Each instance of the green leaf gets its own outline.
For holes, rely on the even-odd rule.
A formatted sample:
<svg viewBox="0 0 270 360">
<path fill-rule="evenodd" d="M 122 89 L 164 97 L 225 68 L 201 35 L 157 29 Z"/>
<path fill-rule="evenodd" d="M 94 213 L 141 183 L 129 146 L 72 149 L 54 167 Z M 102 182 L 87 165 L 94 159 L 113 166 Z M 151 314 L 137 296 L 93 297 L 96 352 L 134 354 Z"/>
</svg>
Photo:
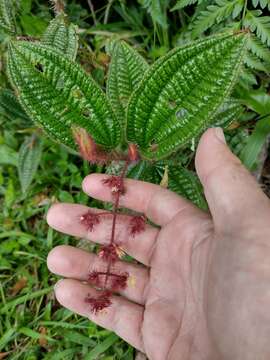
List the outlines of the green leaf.
<svg viewBox="0 0 270 360">
<path fill-rule="evenodd" d="M 151 16 L 153 22 L 155 25 L 155 23 L 159 24 L 163 29 L 167 28 L 167 24 L 166 13 L 164 9 L 164 6 L 162 6 L 164 1 L 160 0 L 139 0 L 139 2 L 145 9 L 146 7 Z"/>
<path fill-rule="evenodd" d="M 203 190 L 202 186 L 197 176 L 192 172 L 180 166 L 169 166 L 169 189 L 186 198 L 202 209 L 207 209 L 207 205 L 206 201 L 204 197 Z"/>
<path fill-rule="evenodd" d="M 71 60 L 75 60 L 77 54 L 78 46 L 78 42 L 77 29 L 75 25 L 66 23 L 67 21 L 64 14 L 60 14 L 55 18 L 51 21 L 42 38 L 42 42 L 46 45 L 51 46 L 57 49 L 68 56 Z"/>
<path fill-rule="evenodd" d="M 146 161 L 140 161 L 140 162 L 134 165 L 130 166 L 127 173 L 127 177 L 129 178 L 150 182 L 155 184 L 159 184 L 161 180 L 161 178 L 158 167 L 156 165 L 158 164 L 151 164 L 150 162 Z M 161 171 L 164 171 L 163 167 Z"/>
<path fill-rule="evenodd" d="M 96 345 L 96 342 L 87 336 L 84 335 L 76 331 L 64 331 L 63 334 L 64 339 L 73 343 L 75 343 L 83 346 L 90 347 L 90 346 L 92 347 Z"/>
<path fill-rule="evenodd" d="M 180 48 L 176 48 L 160 59 L 151 67 L 138 87 L 133 93 L 128 107 L 127 122 L 127 140 L 137 144 L 143 157 L 150 159 L 159 159 L 167 156 L 188 142 L 210 124 L 211 124 L 216 113 L 230 92 L 237 78 L 245 51 L 247 34 L 243 33 L 234 34 L 228 33 L 214 36 Z"/>
<path fill-rule="evenodd" d="M 14 339 L 15 333 L 16 333 L 16 329 L 14 328 L 10 328 L 3 334 L 2 335 L 0 341 L 0 350 L 1 350 L 5 347 L 7 343 Z"/>
<path fill-rule="evenodd" d="M 13 309 L 17 306 L 33 299 L 35 299 L 43 296 L 48 294 L 49 293 L 53 290 L 53 287 L 47 287 L 49 288 L 44 288 L 40 290 L 34 291 L 31 292 L 25 295 L 23 295 L 11 300 L 4 305 L 0 308 L 0 314 L 6 314 L 9 312 L 10 315 L 12 310 Z"/>
<path fill-rule="evenodd" d="M 107 83 L 107 95 L 118 118 L 124 125 L 126 118 L 126 110 L 128 102 L 132 93 L 142 79 L 145 72 L 148 68 L 148 65 L 142 56 L 124 41 L 116 41 L 113 45 Z"/>
<path fill-rule="evenodd" d="M 47 340 L 51 342 L 55 342 L 58 341 L 46 335 L 40 333 L 29 328 L 25 327 L 20 327 L 22 328 L 18 329 L 18 332 L 26 336 L 35 340 L 40 340 L 41 338 L 45 338 Z"/>
<path fill-rule="evenodd" d="M 5 197 L 4 202 L 7 208 L 10 208 L 13 203 L 14 203 L 15 199 L 15 193 L 14 182 L 12 178 L 9 178 L 5 193 Z"/>
<path fill-rule="evenodd" d="M 12 34 L 16 34 L 16 25 L 15 18 L 16 8 L 15 1 L 13 0 L 0 0 L 0 30 L 1 28 L 6 32 Z"/>
<path fill-rule="evenodd" d="M 255 128 L 252 133 L 247 143 L 243 149 L 241 153 L 241 159 L 247 168 L 254 171 L 260 153 L 264 145 L 266 140 L 270 133 L 270 95 L 264 91 L 260 89 L 257 90 L 253 91 L 248 91 L 245 95 L 243 101 L 249 108 L 263 116 L 267 116 L 257 122 Z"/>
<path fill-rule="evenodd" d="M 244 20 L 244 25 L 245 27 L 250 29 L 252 32 L 256 32 L 256 35 L 260 38 L 262 42 L 270 46 L 270 23 L 269 16 L 260 16 L 263 12 L 259 10 L 255 10 L 253 11 L 248 11 Z"/>
<path fill-rule="evenodd" d="M 215 126 L 219 126 L 225 128 L 227 128 L 231 123 L 235 121 L 239 118 L 243 111 L 243 108 L 238 100 L 230 98 L 226 100 L 218 110 L 214 118 L 213 119 L 213 125 Z"/>
<path fill-rule="evenodd" d="M 256 112 L 261 115 L 270 115 L 270 96 L 264 89 L 250 90 L 243 92 L 242 97 L 243 97 L 241 101 L 249 108 L 255 112 Z"/>
<path fill-rule="evenodd" d="M 256 56 L 249 52 L 246 55 L 244 58 L 244 62 L 246 66 L 250 68 L 255 70 L 264 72 L 268 73 L 270 68 L 268 63 L 268 66 L 264 63 Z"/>
<path fill-rule="evenodd" d="M 226 132 L 225 133 L 227 143 L 235 155 L 239 157 L 243 149 L 246 145 L 249 139 L 248 131 L 245 129 L 237 128 L 237 129 Z"/>
<path fill-rule="evenodd" d="M 20 21 L 23 29 L 26 34 L 32 36 L 40 36 L 45 30 L 47 26 L 47 22 L 41 18 L 37 16 L 30 14 L 24 14 L 20 16 Z"/>
<path fill-rule="evenodd" d="M 90 76 L 86 75 L 79 65 L 71 61 L 64 55 L 57 51 L 45 45 L 22 41 L 19 41 L 10 43 L 8 59 L 8 71 L 10 80 L 19 93 L 19 99 L 22 105 L 28 114 L 33 120 L 42 125 L 45 131 L 54 138 L 71 147 L 76 148 L 71 131 L 72 125 L 77 125 L 89 132 L 97 143 L 108 148 L 113 148 L 117 146 L 120 140 L 120 126 L 112 111 L 111 107 L 106 98 L 103 92 Z"/>
<path fill-rule="evenodd" d="M 259 5 L 262 9 L 266 8 L 267 4 L 268 6 L 269 11 L 270 9 L 270 4 L 269 0 L 252 0 L 252 3 L 254 7 L 257 7 Z"/>
<path fill-rule="evenodd" d="M 242 161 L 247 168 L 253 171 L 258 160 L 259 155 L 265 143 L 267 137 L 269 136 L 270 132 L 270 116 L 267 117 L 257 122 L 255 128 L 253 132 L 250 136 L 248 141 L 246 145 L 243 149 L 240 157 Z"/>
<path fill-rule="evenodd" d="M 10 165 L 17 166 L 18 162 L 18 154 L 15 150 L 4 144 L 0 144 L 0 165 Z"/>
<path fill-rule="evenodd" d="M 243 0 L 236 0 L 230 1 L 232 0 L 216 0 L 215 5 L 209 5 L 205 11 L 199 12 L 198 18 L 196 18 L 191 26 L 192 28 L 192 38 L 196 38 L 209 28 L 216 23 L 217 24 L 224 20 L 226 18 L 233 15 L 234 18 L 238 16 L 242 9 L 243 5 Z"/>
<path fill-rule="evenodd" d="M 29 121 L 29 118 L 21 106 L 13 92 L 7 89 L 4 89 L 0 91 L 0 108 L 2 108 L 5 112 L 5 114 L 8 118 L 13 119 L 22 119 L 28 121 Z"/>
<path fill-rule="evenodd" d="M 26 138 L 21 147 L 19 151 L 19 155 L 18 168 L 19 178 L 21 185 L 22 193 L 26 193 L 30 185 L 36 174 L 41 157 L 42 149 L 42 143 L 40 139 L 36 135 L 32 135 L 31 137 Z"/>
<path fill-rule="evenodd" d="M 269 48 L 265 45 L 257 38 L 253 35 L 248 38 L 247 44 L 247 48 L 255 55 L 259 58 L 269 63 L 270 63 L 270 52 Z"/>
<path fill-rule="evenodd" d="M 200 3 L 204 1 L 205 0 L 178 0 L 176 4 L 175 4 L 171 10 L 172 11 L 179 10 L 187 6 L 192 5 L 196 3 Z"/>
<path fill-rule="evenodd" d="M 84 358 L 84 360 L 93 360 L 97 359 L 99 355 L 100 355 L 111 347 L 118 339 L 117 335 L 116 335 L 112 333 L 112 334 L 107 337 L 106 339 L 91 350 Z"/>
<path fill-rule="evenodd" d="M 23 14 L 26 14 L 31 12 L 32 4 L 32 0 L 20 0 L 20 9 Z"/>
</svg>

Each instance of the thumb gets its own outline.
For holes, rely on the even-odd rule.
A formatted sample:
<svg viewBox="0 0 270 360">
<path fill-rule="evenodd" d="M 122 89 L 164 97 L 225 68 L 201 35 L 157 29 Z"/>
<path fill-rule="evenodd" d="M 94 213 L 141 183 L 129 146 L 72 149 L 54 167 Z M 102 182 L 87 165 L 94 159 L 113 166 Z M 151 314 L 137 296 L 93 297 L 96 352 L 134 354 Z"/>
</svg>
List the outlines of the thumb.
<svg viewBox="0 0 270 360">
<path fill-rule="evenodd" d="M 254 178 L 241 163 L 241 162 L 230 150 L 226 144 L 225 138 L 221 128 L 209 128 L 203 135 L 200 140 L 197 150 L 195 162 L 197 172 L 204 189 L 205 194 L 216 228 L 231 231 L 235 228 L 242 227 L 254 222 L 253 220 L 262 221 L 269 220 L 270 212 L 270 201 L 259 187 Z"/>
</svg>

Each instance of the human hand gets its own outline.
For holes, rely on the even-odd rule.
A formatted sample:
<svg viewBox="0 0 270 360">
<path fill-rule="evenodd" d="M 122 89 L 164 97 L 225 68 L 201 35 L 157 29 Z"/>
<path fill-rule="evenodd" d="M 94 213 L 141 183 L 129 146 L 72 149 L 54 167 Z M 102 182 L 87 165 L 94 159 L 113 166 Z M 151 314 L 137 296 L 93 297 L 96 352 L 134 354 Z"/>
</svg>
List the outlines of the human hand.
<svg viewBox="0 0 270 360">
<path fill-rule="evenodd" d="M 148 225 L 144 231 L 133 238 L 129 235 L 127 217 L 121 217 L 117 227 L 117 236 L 124 250 L 144 265 L 139 265 L 118 261 L 114 266 L 121 271 L 128 271 L 136 280 L 135 286 L 129 286 L 120 292 L 120 296 L 113 296 L 112 305 L 101 312 L 94 315 L 85 301 L 87 294 L 97 292 L 83 281 L 87 279 L 89 272 L 102 266 L 102 260 L 95 255 L 69 246 L 58 246 L 51 251 L 48 257 L 48 266 L 51 271 L 66 278 L 56 284 L 55 293 L 58 300 L 65 307 L 115 332 L 129 343 L 147 354 L 151 360 L 211 360 L 265 360 L 270 358 L 269 334 L 270 330 L 270 249 L 269 236 L 270 202 L 259 188 L 255 181 L 226 146 L 218 129 L 209 129 L 202 137 L 196 154 L 196 168 L 205 191 L 210 213 L 204 212 L 170 191 L 156 185 L 134 180 L 125 180 L 126 194 L 120 198 L 121 206 L 143 213 L 161 229 Z M 111 219 L 105 219 L 89 233 L 76 219 L 88 208 L 81 205 L 59 203 L 52 206 L 47 215 L 48 224 L 58 231 L 91 240 L 101 244 L 109 241 L 111 225 Z M 101 181 L 106 175 L 94 174 L 86 177 L 83 182 L 83 190 L 92 197 L 105 201 L 112 201 L 111 192 Z"/>
</svg>

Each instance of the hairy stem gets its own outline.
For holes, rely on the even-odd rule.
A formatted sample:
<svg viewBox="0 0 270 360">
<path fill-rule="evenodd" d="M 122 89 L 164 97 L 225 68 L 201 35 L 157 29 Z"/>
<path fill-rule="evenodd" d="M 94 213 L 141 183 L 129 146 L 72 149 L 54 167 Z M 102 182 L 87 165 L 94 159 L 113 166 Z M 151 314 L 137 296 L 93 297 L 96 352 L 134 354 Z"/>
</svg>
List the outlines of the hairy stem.
<svg viewBox="0 0 270 360">
<path fill-rule="evenodd" d="M 120 191 L 117 191 L 115 195 L 114 201 L 113 212 L 112 226 L 110 243 L 111 245 L 115 243 L 115 235 L 116 221 L 118 213 L 120 197 L 122 195 Z M 112 262 L 111 258 L 108 263 L 107 270 L 107 274 L 105 278 L 104 287 L 105 289 L 107 284 L 109 275 L 111 270 Z M 123 169 L 120 176 L 121 182 L 123 182 L 128 166 L 129 162 L 127 160 L 124 165 Z"/>
</svg>

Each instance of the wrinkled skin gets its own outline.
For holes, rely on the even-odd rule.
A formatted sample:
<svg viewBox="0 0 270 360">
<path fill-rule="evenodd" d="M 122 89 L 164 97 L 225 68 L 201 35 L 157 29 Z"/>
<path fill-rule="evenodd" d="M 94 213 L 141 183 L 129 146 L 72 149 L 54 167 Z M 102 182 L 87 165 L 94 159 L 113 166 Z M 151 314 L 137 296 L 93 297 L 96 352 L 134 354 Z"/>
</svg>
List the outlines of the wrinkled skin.
<svg viewBox="0 0 270 360">
<path fill-rule="evenodd" d="M 220 129 L 210 129 L 202 136 L 196 155 L 196 169 L 204 188 L 209 208 L 209 213 L 200 210 L 179 196 L 161 187 L 140 181 L 125 180 L 126 194 L 121 197 L 121 206 L 143 213 L 160 228 L 148 225 L 145 231 L 133 237 L 128 234 L 128 216 L 119 216 L 117 224 L 117 240 L 129 255 L 134 257 L 141 265 L 120 261 L 115 265 L 118 271 L 128 271 L 131 276 L 130 285 L 117 296 L 113 296 L 112 305 L 100 313 L 92 314 L 84 300 L 87 294 L 95 295 L 95 290 L 83 281 L 91 270 L 102 268 L 102 260 L 93 254 L 68 246 L 58 246 L 51 251 L 48 257 L 48 266 L 51 271 L 66 278 L 56 284 L 55 291 L 58 301 L 64 306 L 115 332 L 129 343 L 147 354 L 150 360 L 195 360 L 199 359 L 216 360 L 270 360 L 270 203 L 253 178 L 230 151 L 224 142 Z M 88 209 L 84 206 L 58 203 L 50 208 L 47 218 L 49 225 L 58 231 L 102 243 L 108 242 L 110 237 L 111 219 L 107 217 L 89 233 L 78 221 L 78 216 Z M 101 183 L 104 175 L 94 174 L 86 177 L 83 182 L 83 190 L 92 197 L 105 201 L 112 201 L 110 191 Z"/>
</svg>

